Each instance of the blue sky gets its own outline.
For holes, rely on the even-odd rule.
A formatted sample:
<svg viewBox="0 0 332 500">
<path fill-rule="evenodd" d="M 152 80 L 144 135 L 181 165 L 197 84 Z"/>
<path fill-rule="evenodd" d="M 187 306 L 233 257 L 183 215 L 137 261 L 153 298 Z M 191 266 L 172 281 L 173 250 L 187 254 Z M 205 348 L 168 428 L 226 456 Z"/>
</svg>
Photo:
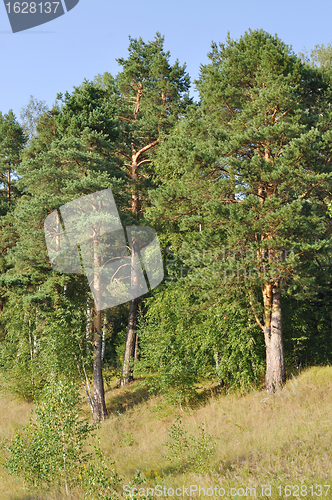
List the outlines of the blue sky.
<svg viewBox="0 0 332 500">
<path fill-rule="evenodd" d="M 128 36 L 141 37 L 146 41 L 153 39 L 157 30 L 165 36 L 165 49 L 171 52 L 171 62 L 178 58 L 181 63 L 187 62 L 187 70 L 193 80 L 198 77 L 200 64 L 208 62 L 207 55 L 212 40 L 224 42 L 229 30 L 232 38 L 238 38 L 247 30 L 261 28 L 270 33 L 276 34 L 296 52 L 313 48 L 315 44 L 330 43 L 332 39 L 332 4 L 330 0 L 305 1 L 301 0 L 169 0 L 162 2 L 147 0 L 125 0 L 120 1 L 102 0 L 81 0 L 76 7 L 63 16 L 39 27 L 15 34 L 11 32 L 4 4 L 0 6 L 1 74 L 0 109 L 5 114 L 11 107 L 18 118 L 21 107 L 28 104 L 30 94 L 52 106 L 58 92 L 72 91 L 73 87 L 81 84 L 84 78 L 93 79 L 98 73 L 109 72 L 116 75 L 120 68 L 114 58 L 126 57 L 128 45 Z"/>
</svg>

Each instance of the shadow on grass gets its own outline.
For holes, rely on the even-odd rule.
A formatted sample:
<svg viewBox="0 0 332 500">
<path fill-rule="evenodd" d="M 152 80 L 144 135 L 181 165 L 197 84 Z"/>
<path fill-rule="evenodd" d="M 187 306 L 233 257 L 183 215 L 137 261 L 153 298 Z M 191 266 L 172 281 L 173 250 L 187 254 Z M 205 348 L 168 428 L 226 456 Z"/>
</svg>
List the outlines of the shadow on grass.
<svg viewBox="0 0 332 500">
<path fill-rule="evenodd" d="M 147 385 L 135 387 L 134 384 L 130 384 L 122 388 L 115 389 L 111 392 L 111 396 L 107 398 L 106 404 L 108 413 L 109 415 L 123 413 L 145 401 L 147 401 L 158 394 L 158 390 L 150 391 Z"/>
<path fill-rule="evenodd" d="M 42 498 L 38 496 L 25 495 L 23 496 L 19 496 L 11 497 L 10 500 L 42 500 Z"/>
<path fill-rule="evenodd" d="M 211 398 L 220 396 L 226 394 L 227 389 L 223 386 L 218 385 L 209 383 L 205 386 L 196 389 L 194 394 L 190 397 L 186 397 L 183 403 L 184 408 L 197 409 L 208 404 Z"/>
<path fill-rule="evenodd" d="M 108 414 L 111 415 L 122 414 L 138 405 L 151 399 L 156 396 L 160 396 L 161 392 L 156 389 L 151 391 L 148 384 L 144 385 L 139 381 L 136 381 L 126 386 L 114 388 L 106 396 L 106 405 Z M 191 396 L 185 397 L 182 402 L 183 410 L 188 409 L 195 409 L 208 403 L 212 396 L 216 396 L 221 394 L 225 394 L 225 389 L 210 383 L 208 387 L 204 387 Z M 160 411 L 164 408 L 171 406 L 172 408 L 178 404 L 177 400 L 168 400 L 166 396 L 162 404 L 157 406 Z"/>
<path fill-rule="evenodd" d="M 42 493 L 28 494 L 23 495 L 25 496 L 14 496 L 10 497 L 10 500 L 77 500 L 81 498 L 82 498 L 82 496 L 74 492 L 75 493 L 70 493 L 68 497 L 64 492 L 55 491 L 51 490 L 50 491 Z"/>
</svg>

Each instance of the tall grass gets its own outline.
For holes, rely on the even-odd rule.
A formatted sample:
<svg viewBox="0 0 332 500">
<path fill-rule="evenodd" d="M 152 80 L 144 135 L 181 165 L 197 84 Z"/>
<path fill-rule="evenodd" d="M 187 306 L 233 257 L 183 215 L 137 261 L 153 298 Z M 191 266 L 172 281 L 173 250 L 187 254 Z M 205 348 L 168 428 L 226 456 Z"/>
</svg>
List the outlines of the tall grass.
<svg viewBox="0 0 332 500">
<path fill-rule="evenodd" d="M 137 383 L 125 388 L 109 390 L 107 394 L 108 420 L 103 423 L 98 431 L 103 451 L 111 458 L 124 484 L 134 483 L 136 477 L 146 480 L 139 487 L 152 487 L 157 484 L 172 488 L 195 484 L 205 488 L 219 486 L 230 492 L 229 488 L 245 488 L 256 487 L 256 496 L 261 498 L 261 485 L 271 485 L 272 498 L 287 498 L 284 490 L 277 490 L 278 484 L 283 488 L 287 485 L 322 485 L 332 483 L 332 456 L 331 452 L 332 434 L 331 418 L 332 410 L 332 367 L 313 367 L 288 380 L 285 388 L 274 395 L 268 395 L 261 390 L 244 395 L 214 395 L 195 409 L 183 409 L 170 405 L 160 396 L 150 394 Z M 0 436 L 10 437 L 15 429 L 27 421 L 30 405 L 3 397 L 0 401 L 2 419 L 0 425 Z M 171 461 L 166 444 L 170 439 L 170 429 L 179 416 L 181 420 L 181 428 L 194 449 L 181 448 L 181 442 L 176 444 L 178 452 L 177 461 Z M 1 469 L 0 490 L 0 500 L 14 499 L 29 500 L 37 498 L 27 496 L 20 483 L 15 483 Z M 208 473 L 199 472 L 198 463 L 203 460 L 196 453 L 204 453 L 204 447 L 200 446 L 202 423 L 206 436 L 210 439 L 211 447 L 208 455 Z M 321 498 L 332 498 L 332 491 L 325 495 L 325 489 Z M 231 498 L 240 498 L 243 490 L 239 490 L 240 495 L 231 494 Z M 45 497 L 59 500 L 55 493 Z M 188 459 L 190 452 L 197 460 Z M 309 489 L 306 498 L 313 498 Z M 78 494 L 72 498 L 81 498 Z M 214 495 L 209 498 L 221 498 Z M 291 495 L 297 492 L 293 489 Z"/>
<path fill-rule="evenodd" d="M 28 422 L 32 405 L 23 401 L 19 401 L 13 397 L 11 397 L 2 390 L 0 393 L 0 439 L 10 439 L 14 436 L 15 430 L 19 429 Z M 22 500 L 30 500 L 23 488 L 22 485 L 9 476 L 1 466 L 2 462 L 2 458 L 0 455 L 0 499 L 20 498 Z"/>
</svg>

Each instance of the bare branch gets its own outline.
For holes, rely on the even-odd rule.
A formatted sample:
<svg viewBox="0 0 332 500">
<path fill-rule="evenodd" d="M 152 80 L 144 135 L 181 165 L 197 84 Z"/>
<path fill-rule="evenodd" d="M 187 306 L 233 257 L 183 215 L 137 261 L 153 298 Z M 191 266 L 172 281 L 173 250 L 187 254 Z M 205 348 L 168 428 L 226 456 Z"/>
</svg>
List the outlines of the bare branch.
<svg viewBox="0 0 332 500">
<path fill-rule="evenodd" d="M 119 166 L 115 166 L 116 169 L 121 172 L 124 173 L 127 178 L 132 179 L 131 175 L 130 175 L 126 172 L 123 171 Z M 129 172 L 132 172 L 129 170 L 128 168 Z"/>
<path fill-rule="evenodd" d="M 235 111 L 231 109 L 227 103 L 225 103 L 226 106 L 229 111 L 234 115 L 235 113 Z"/>
<path fill-rule="evenodd" d="M 121 116 L 119 116 L 117 117 L 127 123 L 132 123 L 132 120 Z"/>
<path fill-rule="evenodd" d="M 137 95 L 136 100 L 136 105 L 134 111 L 134 120 L 137 120 L 137 116 L 140 108 L 140 103 L 142 94 L 142 90 L 143 86 L 141 82 L 138 85 Z"/>
<path fill-rule="evenodd" d="M 158 139 L 149 144 L 141 149 L 133 156 L 133 160 L 136 162 L 140 155 L 142 154 L 156 145 L 160 142 L 159 137 Z"/>
<path fill-rule="evenodd" d="M 244 201 L 242 200 L 227 199 L 224 199 L 220 200 L 221 202 L 226 203 L 241 203 Z"/>
<path fill-rule="evenodd" d="M 249 289 L 248 288 L 249 301 L 250 305 L 256 321 L 258 325 L 259 325 L 263 332 L 265 331 L 264 328 L 264 327 L 261 322 L 254 308 L 251 296 Z"/>
<path fill-rule="evenodd" d="M 275 121 L 276 122 L 281 118 L 288 114 L 293 108 L 292 106 L 291 108 L 290 108 L 277 118 Z M 306 96 L 307 98 L 307 94 L 305 94 L 300 100 L 297 104 L 301 103 L 305 98 Z"/>
<path fill-rule="evenodd" d="M 77 160 L 73 159 L 74 160 L 64 160 L 61 162 L 66 163 L 71 163 L 75 162 L 83 173 L 84 173 L 85 177 L 87 177 L 87 174 L 85 170 L 84 169 Z"/>
<path fill-rule="evenodd" d="M 136 103 L 136 99 L 134 97 L 128 96 L 120 96 L 120 99 L 129 99 L 127 100 L 131 99 L 131 103 L 134 104 Z"/>
<path fill-rule="evenodd" d="M 131 161 L 131 157 L 130 156 L 126 154 L 121 151 L 117 151 L 116 153 L 115 151 L 115 154 L 119 154 L 128 159 Z"/>
<path fill-rule="evenodd" d="M 317 183 L 312 185 L 306 192 L 302 194 L 300 198 L 303 199 L 307 197 L 305 196 L 308 196 L 314 188 L 322 184 L 326 179 L 323 179 L 323 180 Z"/>
<path fill-rule="evenodd" d="M 176 219 L 176 218 L 188 215 L 196 210 L 197 210 L 196 206 L 195 208 L 186 213 L 182 213 L 172 217 L 170 217 L 171 220 Z"/>
<path fill-rule="evenodd" d="M 281 118 L 288 114 L 293 108 L 290 108 L 286 111 L 275 120 L 276 123 L 280 118 Z"/>
<path fill-rule="evenodd" d="M 276 120 L 275 119 L 276 114 L 278 110 L 278 105 L 276 105 L 272 116 L 272 121 Z"/>
<path fill-rule="evenodd" d="M 140 167 L 143 163 L 150 162 L 152 161 L 150 159 L 146 159 L 141 161 L 137 164 L 137 167 Z"/>
</svg>

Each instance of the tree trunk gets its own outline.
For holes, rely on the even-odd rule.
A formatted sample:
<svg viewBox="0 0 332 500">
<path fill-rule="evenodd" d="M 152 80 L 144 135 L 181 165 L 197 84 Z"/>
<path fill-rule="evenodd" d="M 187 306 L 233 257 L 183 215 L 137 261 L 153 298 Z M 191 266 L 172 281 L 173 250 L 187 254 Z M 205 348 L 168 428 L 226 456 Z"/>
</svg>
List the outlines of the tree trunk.
<svg viewBox="0 0 332 500">
<path fill-rule="evenodd" d="M 262 288 L 264 309 L 264 326 L 260 325 L 263 329 L 266 349 L 266 370 L 265 379 L 267 392 L 272 393 L 284 386 L 286 380 L 283 341 L 282 321 L 281 298 L 280 279 L 275 279 L 265 283 Z M 262 270 L 264 274 L 271 270 L 271 262 L 275 262 L 276 255 L 275 250 L 262 248 L 259 253 L 258 257 L 262 264 Z M 272 197 L 278 195 L 278 187 L 272 183 L 258 186 L 258 195 L 260 204 L 264 205 L 266 199 L 272 199 Z M 271 150 L 268 142 L 265 152 L 265 161 L 271 162 Z M 272 234 L 262 235 L 262 240 L 272 240 Z"/>
<path fill-rule="evenodd" d="M 7 186 L 7 197 L 9 201 L 11 198 L 11 172 L 9 168 L 7 175 L 7 181 L 8 185 Z"/>
<path fill-rule="evenodd" d="M 130 304 L 124 360 L 122 373 L 122 377 L 120 383 L 121 386 L 127 385 L 133 378 L 131 365 L 134 359 L 139 356 L 138 342 L 136 330 L 138 309 L 138 299 L 132 299 Z M 142 159 L 147 152 L 158 144 L 160 140 L 159 137 L 137 151 L 135 143 L 131 142 L 131 164 L 124 164 L 131 169 L 130 177 L 133 182 L 131 196 L 131 212 L 138 222 L 141 208 L 141 202 L 138 184 L 139 178 L 139 169 L 142 164 L 150 161 L 148 158 Z M 139 82 L 137 90 L 135 108 L 133 115 L 133 121 L 137 121 L 140 110 L 143 85 Z M 132 284 L 135 279 L 132 276 Z M 126 121 L 128 119 L 122 118 Z M 158 134 L 159 136 L 159 127 Z"/>
<path fill-rule="evenodd" d="M 106 331 L 107 321 L 107 317 L 106 313 L 104 313 L 103 318 L 102 336 L 102 352 L 101 356 L 102 358 L 102 362 L 103 362 L 105 357 L 106 341 Z"/>
<path fill-rule="evenodd" d="M 95 329 L 94 342 L 94 355 L 93 370 L 94 392 L 93 398 L 94 400 L 93 406 L 94 412 L 94 422 L 105 419 L 107 415 L 105 400 L 103 379 L 102 372 L 102 342 L 101 319 L 101 311 L 98 311 L 95 320 L 94 325 Z"/>
<path fill-rule="evenodd" d="M 140 358 L 140 349 L 138 333 L 136 331 L 135 347 L 135 351 L 134 356 L 135 360 L 139 360 Z"/>
<path fill-rule="evenodd" d="M 264 332 L 266 351 L 266 374 L 265 379 L 267 392 L 272 393 L 284 386 L 286 379 L 283 343 L 282 322 L 281 299 L 280 283 L 276 281 L 273 283 L 265 283 L 263 290 L 263 295 L 265 319 Z"/>
<path fill-rule="evenodd" d="M 120 383 L 121 387 L 127 385 L 133 380 L 132 365 L 135 355 L 136 335 L 137 317 L 138 305 L 139 299 L 137 298 L 130 301 L 129 317 L 128 320 L 127 333 L 125 351 L 121 382 Z"/>
<path fill-rule="evenodd" d="M 127 332 L 124 359 L 121 379 L 120 384 L 122 386 L 128 385 L 133 379 L 132 365 L 135 358 L 137 337 L 136 331 L 137 323 L 138 305 L 139 299 L 135 298 L 130 301 L 129 315 L 128 320 Z M 132 190 L 132 204 L 131 211 L 138 220 L 139 215 L 140 205 L 139 195 L 136 184 L 138 180 L 138 166 L 136 158 L 137 153 L 133 150 L 132 167 L 132 180 L 135 182 Z M 134 274 L 134 267 L 133 263 L 135 255 L 135 246 L 134 242 L 128 242 L 132 244 L 132 254 L 131 277 L 131 285 L 134 290 L 137 285 L 138 278 Z"/>
<path fill-rule="evenodd" d="M 96 311 L 96 316 L 94 322 L 94 350 L 93 373 L 94 391 L 93 400 L 94 398 L 93 407 L 94 414 L 93 418 L 94 422 L 105 419 L 107 415 L 105 400 L 104 387 L 102 372 L 102 336 L 101 311 Z M 96 297 L 96 302 L 100 304 L 101 291 L 100 268 L 99 241 L 99 227 L 95 224 L 93 238 L 94 260 L 94 286 Z"/>
<path fill-rule="evenodd" d="M 91 340 L 92 336 L 92 332 L 93 328 L 91 320 L 91 312 L 90 299 L 88 295 L 87 299 L 87 303 L 86 316 L 87 319 L 86 324 L 86 340 L 89 341 Z"/>
</svg>

